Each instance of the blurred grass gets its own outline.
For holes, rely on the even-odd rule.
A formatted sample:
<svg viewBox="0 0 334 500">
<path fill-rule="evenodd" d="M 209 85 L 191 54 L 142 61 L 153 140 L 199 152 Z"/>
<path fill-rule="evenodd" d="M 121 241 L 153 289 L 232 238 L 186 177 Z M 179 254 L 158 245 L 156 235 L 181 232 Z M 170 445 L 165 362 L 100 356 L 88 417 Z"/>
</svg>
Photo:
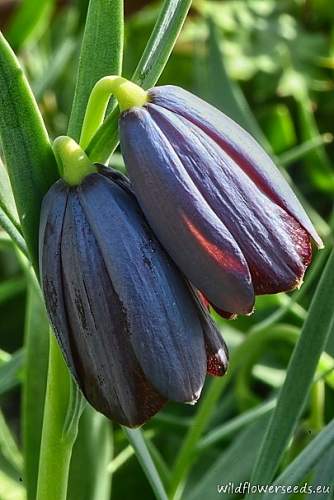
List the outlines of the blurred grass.
<svg viewBox="0 0 334 500">
<path fill-rule="evenodd" d="M 308 372 L 308 385 L 314 380 L 314 372 L 305 370 L 321 336 L 321 321 L 332 305 L 331 298 L 323 300 L 324 313 L 309 320 L 310 305 L 333 244 L 331 216 L 334 198 L 333 142 L 334 86 L 334 20 L 332 0 L 193 1 L 192 10 L 159 83 L 171 83 L 183 86 L 210 101 L 248 129 L 274 154 L 308 204 L 307 208 L 321 233 L 326 236 L 326 249 L 317 255 L 301 289 L 293 294 L 258 298 L 256 312 L 251 318 L 239 318 L 232 323 L 220 320 L 219 324 L 232 350 L 231 372 L 223 380 L 208 380 L 201 402 L 194 407 L 171 404 L 144 427 L 146 445 L 164 487 L 185 499 L 217 498 L 217 484 L 250 480 L 252 470 L 266 427 L 283 384 L 292 350 L 304 326 L 315 321 L 304 364 L 298 366 L 291 383 L 291 401 L 283 400 L 273 443 L 268 453 L 278 444 L 279 431 L 292 417 L 293 391 L 296 386 L 306 401 L 300 416 L 295 413 L 291 439 L 282 448 L 282 459 L 276 458 L 276 480 L 302 481 L 309 478 L 314 484 L 333 484 L 334 456 L 332 447 L 324 456 L 323 437 L 330 443 L 334 402 L 332 358 L 323 355 L 316 371 L 316 380 L 324 381 L 323 398 L 307 398 L 305 377 Z M 24 67 L 51 137 L 65 133 L 68 125 L 88 2 L 84 0 L 61 2 L 27 0 L 21 5 L 11 5 L 12 15 L 2 28 L 12 42 Z M 15 249 L 0 231 L 0 402 L 5 424 L 2 431 L 5 447 L 0 447 L 0 499 L 23 498 L 24 487 L 34 491 L 29 480 L 24 485 L 17 476 L 19 462 L 14 462 L 8 452 L 14 442 L 19 450 L 26 449 L 29 438 L 37 448 L 40 429 L 37 414 L 34 432 L 18 432 L 26 409 L 20 407 L 20 394 L 27 391 L 27 380 L 21 375 L 30 373 L 30 382 L 39 394 L 45 383 L 43 357 L 33 336 L 30 344 L 25 342 L 22 334 L 24 317 L 32 306 L 31 289 L 26 297 L 26 278 Z M 111 498 L 156 498 L 122 431 L 116 426 L 112 443 L 109 425 L 99 422 L 100 416 L 95 414 L 82 419 L 73 459 L 69 498 L 83 498 L 85 491 L 87 500 L 109 499 L 109 479 L 112 471 Z M 155 23 L 161 3 L 140 2 L 131 5 L 132 14 L 125 21 L 124 75 L 133 75 Z M 3 165 L 0 165 L 0 225 L 12 235 L 21 249 L 25 247 Z M 35 314 L 31 334 L 38 338 L 38 328 L 43 329 L 43 321 Z M 30 452 L 26 466 L 36 468 L 37 450 Z M 123 170 L 122 158 L 117 153 L 110 160 L 112 165 Z M 246 351 L 254 338 L 262 339 L 250 357 Z M 334 356 L 334 332 L 327 341 L 327 353 Z M 103 65 L 120 64 L 105 57 Z M 40 413 L 40 403 L 36 403 L 35 412 Z M 312 427 L 314 421 L 318 422 L 318 430 Z M 222 498 L 236 498 L 226 493 Z M 103 452 L 95 451 L 103 444 Z M 322 424 L 331 426 L 322 431 Z M 22 152 L 20 162 L 26 161 Z"/>
</svg>

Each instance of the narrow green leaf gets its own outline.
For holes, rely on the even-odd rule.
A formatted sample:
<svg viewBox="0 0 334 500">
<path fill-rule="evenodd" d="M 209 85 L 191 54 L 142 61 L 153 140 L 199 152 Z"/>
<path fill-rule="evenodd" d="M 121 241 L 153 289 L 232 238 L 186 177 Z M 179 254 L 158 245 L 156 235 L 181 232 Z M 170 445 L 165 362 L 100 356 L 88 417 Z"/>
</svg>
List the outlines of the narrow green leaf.
<svg viewBox="0 0 334 500">
<path fill-rule="evenodd" d="M 135 452 L 132 446 L 128 445 L 108 464 L 108 466 L 107 470 L 112 474 L 114 473 L 124 464 L 135 454 Z"/>
<path fill-rule="evenodd" d="M 24 475 L 27 492 L 27 500 L 34 500 L 36 497 L 36 490 L 42 428 L 47 375 L 49 334 L 49 327 L 46 312 L 39 293 L 36 283 L 30 282 L 27 301 L 25 327 L 25 338 L 26 360 L 23 382 L 22 405 L 22 431 L 25 462 L 25 470 Z"/>
<path fill-rule="evenodd" d="M 15 245 L 27 256 L 28 254 L 28 250 L 24 239 L 22 235 L 10 218 L 6 212 L 0 207 L 0 227 L 8 234 Z"/>
<path fill-rule="evenodd" d="M 12 355 L 9 355 L 9 359 L 5 362 L 1 363 L 0 368 L 0 395 L 1 395 L 15 387 L 19 384 L 25 359 L 25 352 L 21 349 L 17 351 Z"/>
<path fill-rule="evenodd" d="M 147 446 L 148 450 L 150 453 L 153 460 L 158 473 L 162 482 L 164 486 L 168 486 L 170 479 L 170 472 L 168 467 L 159 450 L 155 445 L 152 440 L 148 439 L 147 440 Z"/>
<path fill-rule="evenodd" d="M 166 64 L 176 42 L 177 38 L 185 20 L 191 4 L 191 0 L 165 0 L 161 11 L 150 38 L 144 52 L 132 77 L 132 81 L 146 89 L 155 85 L 159 78 Z M 118 144 L 118 122 L 119 112 L 116 108 L 104 122 L 91 141 L 87 149 L 88 155 L 93 162 L 105 163 Z"/>
<path fill-rule="evenodd" d="M 307 174 L 315 187 L 325 192 L 333 193 L 334 189 L 334 173 L 332 165 L 325 148 L 323 144 L 317 148 L 310 151 L 304 159 Z M 295 96 L 299 118 L 302 140 L 305 141 L 312 139 L 320 135 L 314 115 L 312 102 L 310 96 L 305 92 L 300 95 Z"/>
<path fill-rule="evenodd" d="M 278 489 L 274 491 L 277 494 L 269 493 L 263 496 L 263 500 L 268 500 L 272 498 L 290 497 L 290 495 L 282 494 L 282 490 L 276 487 L 284 485 L 298 485 L 313 468 L 314 466 L 328 449 L 334 444 L 334 420 L 332 420 L 308 445 L 271 485 Z"/>
<path fill-rule="evenodd" d="M 132 77 L 132 81 L 146 89 L 155 85 L 166 65 L 176 42 L 189 10 L 191 5 L 191 0 L 165 0 L 159 16 L 143 54 Z"/>
<path fill-rule="evenodd" d="M 333 142 L 333 137 L 331 133 L 326 133 L 321 135 L 315 136 L 310 139 L 279 155 L 279 161 L 282 166 L 287 167 L 293 163 L 298 161 L 302 159 L 309 153 L 324 145 Z"/>
<path fill-rule="evenodd" d="M 25 0 L 20 4 L 11 20 L 9 27 L 6 33 L 8 39 L 12 46 L 16 49 L 34 37 L 40 35 L 46 28 L 48 26 L 55 2 L 54 0 Z"/>
<path fill-rule="evenodd" d="M 329 491 L 317 494 L 317 500 L 332 500 L 333 496 L 334 486 L 334 477 L 333 473 L 334 467 L 334 445 L 332 445 L 329 450 L 325 453 L 321 459 L 317 464 L 314 470 L 314 474 L 312 480 L 312 487 L 316 487 L 320 485 L 329 488 Z"/>
<path fill-rule="evenodd" d="M 276 399 L 269 401 L 247 411 L 227 422 L 209 432 L 198 444 L 197 448 L 201 451 L 207 449 L 216 444 L 220 441 L 234 434 L 263 416 L 272 412 L 276 404 Z"/>
<path fill-rule="evenodd" d="M 112 427 L 110 421 L 87 405 L 80 419 L 77 439 L 74 445 L 71 459 L 67 500 L 110 500 L 111 480 L 112 476 L 107 472 L 108 466 L 112 458 L 113 447 L 112 438 Z"/>
<path fill-rule="evenodd" d="M 241 336 L 244 340 L 235 347 L 231 354 L 229 369 L 223 378 L 214 378 L 202 398 L 191 427 L 188 431 L 176 458 L 173 469 L 172 474 L 169 493 L 171 498 L 179 498 L 179 494 L 185 477 L 195 459 L 198 458 L 197 451 L 197 444 L 203 432 L 207 427 L 217 408 L 217 402 L 233 376 L 244 366 L 248 364 L 250 360 L 255 359 L 266 343 L 276 340 L 286 340 L 293 343 L 298 335 L 298 329 L 289 325 L 279 324 L 273 326 L 267 330 L 253 333 L 249 335 L 245 338 Z"/>
<path fill-rule="evenodd" d="M 19 229 L 19 220 L 17 212 L 14 198 L 11 187 L 10 182 L 7 171 L 0 158 L 0 207 L 7 215 L 13 224 Z"/>
<path fill-rule="evenodd" d="M 251 473 L 254 457 L 254 451 L 260 445 L 263 435 L 263 431 L 268 421 L 269 415 L 263 415 L 262 417 L 240 433 L 233 442 L 222 454 L 208 470 L 196 483 L 191 489 L 181 497 L 185 500 L 213 500 L 221 496 L 223 499 L 235 498 L 238 492 L 233 492 L 232 487 L 237 487 L 243 482 L 248 480 Z M 243 493 L 242 489 L 239 493 Z"/>
<path fill-rule="evenodd" d="M 22 475 L 22 470 L 23 460 L 14 438 L 11 431 L 8 426 L 3 414 L 0 410 L 0 464 L 1 468 L 8 476 L 17 481 L 19 481 L 19 479 Z M 1 489 L 0 492 L 1 495 Z"/>
<path fill-rule="evenodd" d="M 159 475 L 149 452 L 143 436 L 140 430 L 136 429 L 129 429 L 123 426 L 123 429 L 129 441 L 133 447 L 136 453 L 137 458 L 154 492 L 157 499 L 160 500 L 168 500 L 168 498 Z"/>
<path fill-rule="evenodd" d="M 124 24 L 123 17 L 123 0 L 90 0 L 83 39 L 80 57 L 77 80 L 72 110 L 67 134 L 79 142 L 81 129 L 86 107 L 91 90 L 97 81 L 103 77 L 109 75 L 117 75 L 121 74 L 123 51 Z"/>
<path fill-rule="evenodd" d="M 328 299 L 332 294 L 334 286 L 334 251 L 331 255 L 324 270 L 311 304 L 308 317 L 304 325 L 301 335 L 292 355 L 288 368 L 285 382 L 280 392 L 277 405 L 266 432 L 254 469 L 251 481 L 255 484 L 269 484 L 277 470 L 281 457 L 295 428 L 308 396 L 310 387 L 322 352 L 326 345 L 327 339 L 333 327 L 334 319 L 333 310 L 328 307 Z M 254 498 L 260 498 L 256 494 Z"/>
<path fill-rule="evenodd" d="M 4 38 L 0 33 L 0 135 L 4 156 L 10 179 L 24 235 L 32 261 L 36 270 L 38 259 L 38 234 L 40 207 L 43 196 L 58 175 L 55 161 L 43 121 L 27 81 L 13 52 Z"/>
</svg>

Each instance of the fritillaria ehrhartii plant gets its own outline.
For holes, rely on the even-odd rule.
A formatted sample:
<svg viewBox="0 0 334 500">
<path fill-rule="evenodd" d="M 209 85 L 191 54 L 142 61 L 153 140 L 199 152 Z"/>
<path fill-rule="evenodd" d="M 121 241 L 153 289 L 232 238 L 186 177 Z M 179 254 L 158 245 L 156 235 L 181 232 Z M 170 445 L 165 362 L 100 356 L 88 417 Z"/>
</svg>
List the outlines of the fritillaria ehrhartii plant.
<svg viewBox="0 0 334 500">
<path fill-rule="evenodd" d="M 153 87 L 164 68 L 191 3 L 180 0 L 166 1 L 145 51 L 131 81 L 120 76 L 123 44 L 123 12 L 121 0 L 109 3 L 112 22 L 106 23 L 98 1 L 90 0 L 68 135 L 56 138 L 51 147 L 48 134 L 28 84 L 6 39 L 0 39 L 0 129 L 3 155 L 6 162 L 20 220 L 14 223 L 7 211 L 3 226 L 32 265 L 42 289 L 48 316 L 62 353 L 51 333 L 48 374 L 39 463 L 28 490 L 28 498 L 65 500 L 68 491 L 70 461 L 85 400 L 115 423 L 122 424 L 158 499 L 179 498 L 201 434 L 208 424 L 213 406 L 242 359 L 257 352 L 264 331 L 255 332 L 238 349 L 228 373 L 228 350 L 220 332 L 209 314 L 214 311 L 226 319 L 253 313 L 256 296 L 290 291 L 300 287 L 316 246 L 323 247 L 322 241 L 286 179 L 253 137 L 223 113 L 182 88 L 171 86 Z M 332 324 L 332 314 L 323 309 L 325 296 L 334 284 L 334 272 L 332 258 L 320 283 L 265 436 L 253 472 L 254 481 L 271 483 L 305 401 Z M 207 374 L 217 376 L 207 392 L 175 462 L 171 477 L 162 478 L 139 429 L 132 429 L 150 420 L 168 401 L 195 403 L 200 396 Z M 303 359 L 308 361 L 303 382 L 295 388 L 296 400 L 282 429 L 280 440 L 274 439 L 296 375 Z M 119 141 L 129 179 L 105 164 Z M 117 98 L 118 107 L 105 117 L 111 95 Z M 322 328 L 315 343 L 316 319 L 321 314 Z M 329 427 L 327 439 L 320 442 L 331 442 L 333 431 Z M 28 263 L 27 274 L 34 279 Z"/>
</svg>

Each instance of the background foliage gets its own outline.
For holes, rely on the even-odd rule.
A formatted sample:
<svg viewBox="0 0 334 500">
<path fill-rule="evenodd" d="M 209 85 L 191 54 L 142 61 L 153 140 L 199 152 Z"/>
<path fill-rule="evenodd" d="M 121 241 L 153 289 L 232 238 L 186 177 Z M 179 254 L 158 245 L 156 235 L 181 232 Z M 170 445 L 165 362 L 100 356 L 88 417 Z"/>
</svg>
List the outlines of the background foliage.
<svg viewBox="0 0 334 500">
<path fill-rule="evenodd" d="M 333 123 L 334 107 L 334 12 L 331 0 L 199 0 L 194 2 L 159 84 L 173 83 L 191 90 L 227 113 L 252 133 L 277 160 L 278 165 L 293 184 L 327 246 L 317 254 L 300 291 L 258 298 L 255 315 L 230 322 L 217 319 L 231 351 L 231 368 L 224 379 L 208 379 L 201 401 L 195 407 L 170 404 L 139 432 L 113 427 L 100 415 L 86 407 L 81 418 L 71 461 L 67 498 L 94 500 L 149 498 L 197 499 L 236 498 L 232 493 L 217 494 L 217 484 L 250 480 L 255 483 L 330 485 L 333 491 L 316 498 L 333 498 L 334 478 L 334 442 L 333 419 L 334 397 L 334 259 L 330 255 L 333 242 L 334 215 Z M 0 164 L 0 282 L 0 500 L 35 498 L 48 364 L 48 327 L 36 282 L 25 256 L 26 244 L 35 259 L 32 227 L 39 213 L 33 198 L 26 219 L 19 221 L 5 167 Z M 121 25 L 111 24 L 118 11 L 109 20 L 102 10 L 114 2 L 90 1 L 91 18 L 86 27 L 76 97 L 72 108 L 80 50 L 89 1 L 27 0 L 21 3 L 0 0 L 0 21 L 2 31 L 18 57 L 36 99 L 50 138 L 66 133 L 71 116 L 70 131 L 77 137 L 84 103 L 95 78 L 120 69 L 121 59 L 93 56 L 88 44 L 94 42 L 94 29 L 104 26 L 103 41 L 122 32 Z M 2 163 L 7 164 L 17 200 L 30 186 L 41 195 L 55 177 L 46 131 L 41 131 L 39 120 L 29 120 L 30 102 L 27 93 L 24 106 L 19 105 L 16 137 L 6 134 L 6 126 L 17 118 L 10 112 L 0 114 L 2 133 Z M 147 86 L 153 85 L 170 51 L 166 39 L 176 37 L 175 28 L 191 2 L 165 1 L 164 12 L 175 16 L 166 36 L 166 26 L 158 25 L 154 40 L 162 40 L 157 50 L 149 44 L 139 70 L 138 65 L 161 8 L 161 3 L 124 1 L 126 11 L 123 74 Z M 3 68 L 10 67 L 5 51 L 0 54 L 0 104 L 7 95 L 17 103 L 17 95 L 28 91 L 23 79 L 17 89 Z M 111 151 L 117 144 L 115 111 L 107 124 L 114 135 L 104 151 Z M 90 147 L 93 156 L 106 156 L 100 147 L 104 130 Z M 115 168 L 125 169 L 118 150 L 109 160 Z M 17 178 L 24 165 L 34 164 L 34 175 Z M 11 158 L 11 141 L 19 141 L 21 136 L 21 153 Z M 45 162 L 49 162 L 48 176 L 40 176 Z M 9 168 L 9 159 L 18 169 Z"/>
</svg>

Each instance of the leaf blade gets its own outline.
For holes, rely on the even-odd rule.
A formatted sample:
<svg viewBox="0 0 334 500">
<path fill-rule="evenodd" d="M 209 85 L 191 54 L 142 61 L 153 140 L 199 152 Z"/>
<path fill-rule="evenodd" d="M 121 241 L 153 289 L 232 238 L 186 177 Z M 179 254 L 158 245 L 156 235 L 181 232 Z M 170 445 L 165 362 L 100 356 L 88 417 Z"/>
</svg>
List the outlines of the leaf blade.
<svg viewBox="0 0 334 500">
<path fill-rule="evenodd" d="M 158 500 L 168 500 L 168 498 L 159 475 L 149 452 L 143 436 L 140 430 L 136 429 L 129 429 L 123 426 L 123 430 L 134 449 L 138 460 Z"/>
<path fill-rule="evenodd" d="M 166 64 L 176 42 L 179 33 L 185 20 L 191 4 L 191 0 L 165 0 L 161 11 L 152 33 L 142 56 L 132 77 L 133 82 L 140 85 L 145 89 L 155 85 L 159 78 Z M 112 153 L 118 144 L 118 122 L 119 112 L 116 108 L 108 117 L 92 139 L 87 149 L 87 153 L 92 162 L 97 162 L 104 163 Z"/>
<path fill-rule="evenodd" d="M 290 361 L 285 381 L 278 398 L 278 402 L 267 429 L 253 472 L 251 482 L 255 484 L 270 484 L 289 439 L 295 428 L 296 424 L 305 404 L 313 378 L 320 356 L 326 345 L 327 339 L 334 325 L 334 313 L 327 305 L 326 297 L 329 297 L 334 286 L 334 251 L 331 255 L 324 270 L 309 310 L 309 314 Z M 260 497 L 255 494 L 255 499 Z"/>
<path fill-rule="evenodd" d="M 5 38 L 0 33 L 0 135 L 5 159 L 23 232 L 33 264 L 37 270 L 38 254 L 38 239 L 40 204 L 45 193 L 58 175 L 55 160 L 43 121 L 28 83 L 16 58 Z"/>
<path fill-rule="evenodd" d="M 77 141 L 79 141 L 81 128 L 84 117 L 86 107 L 91 90 L 97 81 L 101 78 L 108 75 L 117 75 L 121 73 L 122 65 L 124 28 L 123 11 L 123 0 L 91 0 L 89 4 L 79 63 L 76 87 L 68 129 L 68 134 Z M 112 22 L 105 21 L 112 18 Z"/>
</svg>

